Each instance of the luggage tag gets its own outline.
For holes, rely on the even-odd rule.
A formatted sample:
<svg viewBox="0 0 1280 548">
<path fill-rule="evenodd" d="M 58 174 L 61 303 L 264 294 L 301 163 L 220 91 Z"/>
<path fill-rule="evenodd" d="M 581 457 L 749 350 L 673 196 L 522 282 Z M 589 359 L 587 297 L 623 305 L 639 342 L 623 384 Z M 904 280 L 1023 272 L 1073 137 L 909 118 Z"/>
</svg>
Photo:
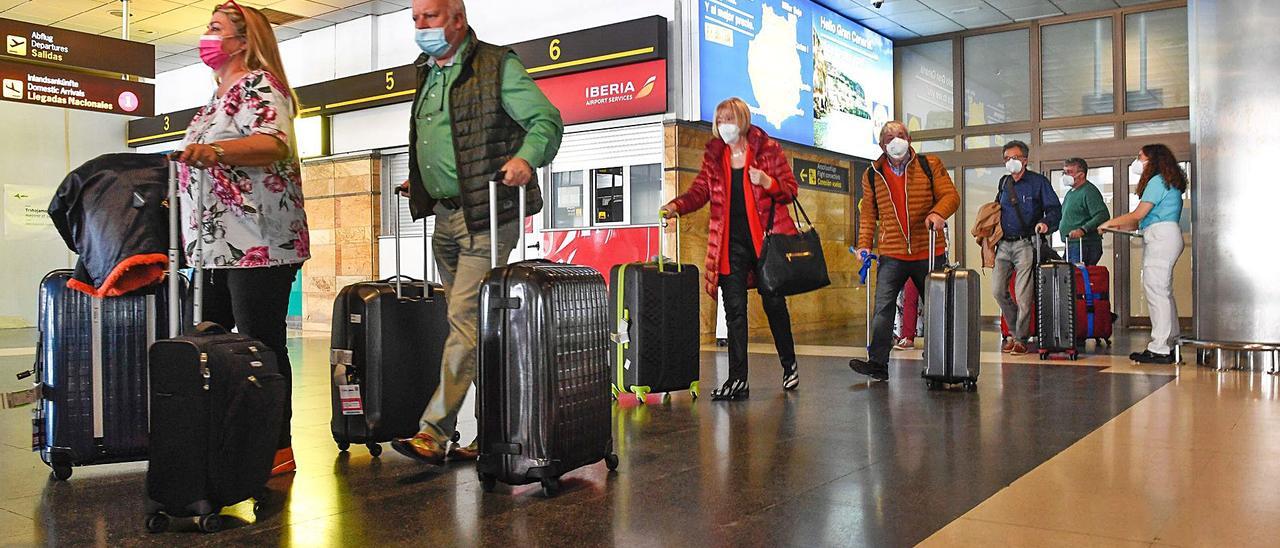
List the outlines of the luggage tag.
<svg viewBox="0 0 1280 548">
<path fill-rule="evenodd" d="M 342 414 L 347 416 L 352 415 L 362 415 L 364 414 L 359 385 L 344 384 L 339 386 L 339 401 Z"/>
</svg>

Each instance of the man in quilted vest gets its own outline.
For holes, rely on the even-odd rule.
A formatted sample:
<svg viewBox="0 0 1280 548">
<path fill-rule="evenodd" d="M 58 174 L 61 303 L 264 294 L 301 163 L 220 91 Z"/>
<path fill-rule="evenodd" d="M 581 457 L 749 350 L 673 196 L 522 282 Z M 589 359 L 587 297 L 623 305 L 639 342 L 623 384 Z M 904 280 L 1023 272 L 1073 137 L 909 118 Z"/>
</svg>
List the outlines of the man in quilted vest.
<svg viewBox="0 0 1280 548">
<path fill-rule="evenodd" d="M 410 127 L 409 179 L 403 186 L 410 196 L 410 209 L 414 218 L 436 216 L 432 250 L 447 295 L 449 332 L 442 357 L 440 385 L 420 419 L 421 432 L 412 438 L 392 442 L 392 448 L 411 458 L 436 465 L 446 460 L 474 460 L 478 453 L 475 443 L 445 449 L 455 431 L 458 413 L 476 375 L 480 283 L 490 268 L 490 237 L 498 238 L 498 261 L 505 264 L 524 225 L 518 217 L 518 196 L 523 191 L 527 204 L 526 215 L 538 214 L 543 202 L 533 170 L 549 163 L 558 151 L 564 129 L 560 113 L 540 91 L 512 50 L 480 41 L 469 26 L 463 0 L 414 0 L 412 10 L 416 28 L 415 40 L 423 53 L 418 60 L 417 88 Z M 490 234 L 488 183 L 498 173 L 503 173 L 498 193 L 498 235 Z"/>
<path fill-rule="evenodd" d="M 878 251 L 879 261 L 871 335 L 868 347 L 868 359 L 851 359 L 849 365 L 856 372 L 881 381 L 888 380 L 888 357 L 893 344 L 892 333 L 896 310 L 896 298 L 910 278 L 918 288 L 923 288 L 931 266 L 940 267 L 946 262 L 944 237 L 941 233 L 947 219 L 957 211 L 960 202 L 958 193 L 943 163 L 935 157 L 916 154 L 912 148 L 909 132 L 902 122 L 890 121 L 880 131 L 880 146 L 883 153 L 862 176 L 862 195 L 857 243 L 859 259 Z M 929 249 L 929 230 L 938 231 L 937 247 Z"/>
</svg>

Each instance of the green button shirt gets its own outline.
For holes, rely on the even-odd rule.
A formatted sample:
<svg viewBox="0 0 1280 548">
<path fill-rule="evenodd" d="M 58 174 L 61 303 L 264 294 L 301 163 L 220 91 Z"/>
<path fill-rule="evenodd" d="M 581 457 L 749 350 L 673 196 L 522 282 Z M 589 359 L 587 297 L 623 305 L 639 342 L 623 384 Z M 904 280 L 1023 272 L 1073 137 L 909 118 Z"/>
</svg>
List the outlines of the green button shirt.
<svg viewBox="0 0 1280 548">
<path fill-rule="evenodd" d="M 414 115 L 418 138 L 417 158 L 423 184 L 430 195 L 437 199 L 458 197 L 459 191 L 449 105 L 449 91 L 463 68 L 454 61 L 464 57 L 464 52 L 470 45 L 470 37 L 443 67 L 429 59 L 427 77 L 418 98 L 418 108 Z M 515 54 L 511 52 L 504 61 L 502 79 L 502 107 L 527 133 L 515 156 L 526 160 L 534 169 L 546 165 L 559 148 L 563 131 L 563 123 L 558 109 L 551 103 L 537 86 Z"/>
</svg>

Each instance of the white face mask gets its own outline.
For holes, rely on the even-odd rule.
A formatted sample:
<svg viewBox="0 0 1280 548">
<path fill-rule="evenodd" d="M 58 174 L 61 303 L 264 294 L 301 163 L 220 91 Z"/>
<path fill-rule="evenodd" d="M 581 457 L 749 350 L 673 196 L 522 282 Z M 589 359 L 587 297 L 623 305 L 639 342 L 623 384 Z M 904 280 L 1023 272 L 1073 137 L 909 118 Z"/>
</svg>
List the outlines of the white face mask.
<svg viewBox="0 0 1280 548">
<path fill-rule="evenodd" d="M 1009 160 L 1005 163 L 1005 167 L 1009 174 L 1016 174 L 1022 171 L 1023 167 L 1023 163 L 1019 160 L 1015 158 Z"/>
<path fill-rule="evenodd" d="M 893 160 L 899 160 L 905 157 L 909 153 L 910 147 L 908 141 L 900 137 L 894 137 L 886 146 L 886 152 Z"/>
<path fill-rule="evenodd" d="M 1131 164 L 1129 169 L 1131 174 L 1136 178 L 1141 176 L 1145 170 L 1146 163 L 1139 159 L 1135 159 Z"/>
<path fill-rule="evenodd" d="M 724 123 L 718 125 L 718 131 L 721 137 L 726 143 L 731 145 L 737 142 L 739 137 L 739 129 L 737 125 L 732 123 Z"/>
<path fill-rule="evenodd" d="M 1063 174 L 1060 179 L 1062 185 L 1066 187 L 1074 187 L 1075 183 L 1075 178 L 1071 175 Z"/>
</svg>

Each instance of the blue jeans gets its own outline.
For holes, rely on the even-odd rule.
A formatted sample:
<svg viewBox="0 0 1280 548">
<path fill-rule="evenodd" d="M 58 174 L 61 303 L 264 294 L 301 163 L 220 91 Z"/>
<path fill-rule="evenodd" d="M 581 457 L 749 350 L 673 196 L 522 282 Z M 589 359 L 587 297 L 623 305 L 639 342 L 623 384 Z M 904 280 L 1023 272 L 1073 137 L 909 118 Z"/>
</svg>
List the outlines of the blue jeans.
<svg viewBox="0 0 1280 548">
<path fill-rule="evenodd" d="M 1093 241 L 1085 240 L 1081 243 L 1070 240 L 1067 243 L 1067 261 L 1073 263 L 1081 262 L 1080 255 L 1083 247 L 1083 262 L 1089 266 L 1094 266 L 1098 264 L 1103 255 L 1103 247 L 1101 241 Z"/>
</svg>

